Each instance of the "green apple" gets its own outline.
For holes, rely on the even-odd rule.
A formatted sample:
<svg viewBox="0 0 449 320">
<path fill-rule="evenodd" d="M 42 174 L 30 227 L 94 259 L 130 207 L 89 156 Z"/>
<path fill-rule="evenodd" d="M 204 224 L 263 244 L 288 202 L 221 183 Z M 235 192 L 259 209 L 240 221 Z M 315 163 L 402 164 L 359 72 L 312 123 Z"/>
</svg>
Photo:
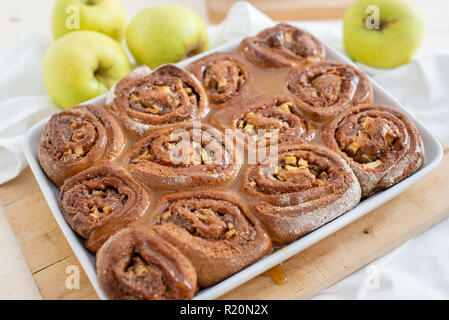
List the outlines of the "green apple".
<svg viewBox="0 0 449 320">
<path fill-rule="evenodd" d="M 162 64 L 177 62 L 206 50 L 209 48 L 209 41 L 205 25 L 199 15 L 187 8 L 176 5 L 160 5 L 141 10 L 132 20 L 127 28 L 126 35 L 127 44 L 129 49 L 138 63 L 154 68 Z"/>
<path fill-rule="evenodd" d="M 423 15 L 417 6 L 410 0 L 356 0 L 352 4 L 345 12 L 343 24 L 343 33 L 345 49 L 348 54 L 352 59 L 377 68 L 392 68 L 408 62 L 419 48 L 425 33 L 425 23 Z"/>
<path fill-rule="evenodd" d="M 73 31 L 87 30 L 101 32 L 113 38 L 118 41 L 122 40 L 125 32 L 126 24 L 126 14 L 119 0 L 56 0 L 52 13 L 51 24 L 53 36 L 57 39 L 66 34 Z"/>
<path fill-rule="evenodd" d="M 43 64 L 43 73 L 45 85 L 52 99 L 62 108 L 68 108 L 105 93 L 113 86 L 115 82 L 129 73 L 130 69 L 130 65 L 126 53 L 119 43 L 104 34 L 92 31 L 80 31 L 69 33 L 58 40 L 49 48 L 44 57 Z"/>
</svg>

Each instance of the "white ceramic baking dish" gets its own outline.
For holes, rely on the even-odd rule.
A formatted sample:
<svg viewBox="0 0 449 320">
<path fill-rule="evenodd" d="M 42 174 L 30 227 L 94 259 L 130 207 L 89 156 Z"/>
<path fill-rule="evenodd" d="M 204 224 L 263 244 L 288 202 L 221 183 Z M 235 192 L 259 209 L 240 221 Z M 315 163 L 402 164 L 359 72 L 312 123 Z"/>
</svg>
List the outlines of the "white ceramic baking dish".
<svg viewBox="0 0 449 320">
<path fill-rule="evenodd" d="M 426 153 L 423 166 L 418 172 L 394 186 L 363 201 L 353 209 L 345 214 L 283 248 L 260 260 L 230 277 L 211 287 L 201 290 L 194 299 L 214 299 L 289 258 L 347 225 L 393 198 L 420 180 L 434 170 L 441 161 L 443 154 L 442 147 L 436 138 L 416 119 L 410 115 L 421 133 Z M 59 191 L 47 177 L 41 168 L 38 161 L 38 151 L 39 141 L 49 117 L 36 124 L 28 130 L 24 144 L 24 151 L 28 162 L 55 218 L 72 248 L 79 260 L 98 295 L 102 299 L 107 299 L 97 280 L 95 262 L 95 256 L 86 250 L 83 245 L 83 241 L 74 233 L 63 217 L 58 204 Z M 373 84 L 375 99 L 376 103 L 393 106 L 406 112 L 400 104 L 374 81 L 370 79 Z M 237 47 L 240 40 L 237 40 L 186 60 L 178 64 L 182 67 L 195 60 L 214 51 L 234 51 Z M 326 59 L 352 64 L 350 60 L 323 42 L 326 52 Z M 87 102 L 102 105 L 105 100 L 105 94 Z"/>
</svg>

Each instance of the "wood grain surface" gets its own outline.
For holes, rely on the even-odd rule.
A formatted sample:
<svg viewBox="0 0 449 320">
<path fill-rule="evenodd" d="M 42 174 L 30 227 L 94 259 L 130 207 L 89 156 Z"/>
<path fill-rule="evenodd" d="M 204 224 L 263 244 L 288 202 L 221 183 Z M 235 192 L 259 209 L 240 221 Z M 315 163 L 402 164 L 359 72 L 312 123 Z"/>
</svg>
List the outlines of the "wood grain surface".
<svg viewBox="0 0 449 320">
<path fill-rule="evenodd" d="M 449 199 L 446 194 L 449 188 L 449 150 L 446 146 L 442 164 L 430 175 L 397 197 L 363 217 L 284 262 L 283 267 L 288 279 L 285 284 L 276 285 L 270 277 L 261 275 L 249 281 L 225 295 L 220 299 L 306 299 L 311 297 L 379 257 L 395 248 L 409 239 L 449 216 Z M 0 187 L 0 201 L 20 244 L 43 299 L 98 299 L 97 295 L 58 226 L 29 168 L 27 168 L 18 178 Z M 78 266 L 81 271 L 80 278 L 80 288 L 69 290 L 65 285 L 67 277 L 66 268 L 72 265 Z"/>
<path fill-rule="evenodd" d="M 302 0 L 278 0 L 274 1 L 270 0 L 246 0 L 274 20 L 304 20 L 331 19 L 342 18 L 345 10 L 353 0 L 322 0 L 318 1 Z M 208 19 L 212 23 L 219 23 L 224 19 L 229 9 L 238 0 L 207 0 Z"/>
</svg>

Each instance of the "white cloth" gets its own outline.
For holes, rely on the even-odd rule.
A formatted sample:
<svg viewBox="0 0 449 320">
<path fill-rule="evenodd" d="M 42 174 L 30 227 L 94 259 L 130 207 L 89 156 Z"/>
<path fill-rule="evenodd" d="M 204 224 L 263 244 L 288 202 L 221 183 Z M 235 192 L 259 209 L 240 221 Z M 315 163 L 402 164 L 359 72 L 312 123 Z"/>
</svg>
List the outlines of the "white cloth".
<svg viewBox="0 0 449 320">
<path fill-rule="evenodd" d="M 347 278 L 315 297 L 332 299 L 351 298 L 449 298 L 449 257 L 447 250 L 449 243 L 449 221 L 445 221 Z M 25 162 L 21 149 L 21 141 L 26 130 L 32 123 L 58 110 L 49 98 L 43 85 L 41 63 L 45 51 L 49 46 L 52 40 L 34 32 L 27 38 L 19 42 L 0 56 L 0 184 L 17 176 L 24 167 Z M 409 63 L 393 70 L 378 70 L 361 66 L 426 125 L 434 130 L 441 140 L 449 144 L 449 59 L 446 54 L 424 57 L 420 57 Z M 231 40 L 254 34 L 272 24 L 272 20 L 246 2 L 238 2 L 231 8 L 227 17 L 221 25 L 211 28 L 210 33 L 212 46 L 217 46 Z M 341 23 L 311 22 L 302 22 L 296 24 L 315 34 L 343 53 L 341 34 Z"/>
<path fill-rule="evenodd" d="M 22 151 L 22 140 L 27 129 L 37 121 L 58 110 L 49 97 L 44 86 L 41 67 L 44 53 L 51 43 L 50 39 L 38 33 L 33 33 L 6 51 L 0 57 L 0 184 L 16 177 L 27 164 Z"/>
</svg>

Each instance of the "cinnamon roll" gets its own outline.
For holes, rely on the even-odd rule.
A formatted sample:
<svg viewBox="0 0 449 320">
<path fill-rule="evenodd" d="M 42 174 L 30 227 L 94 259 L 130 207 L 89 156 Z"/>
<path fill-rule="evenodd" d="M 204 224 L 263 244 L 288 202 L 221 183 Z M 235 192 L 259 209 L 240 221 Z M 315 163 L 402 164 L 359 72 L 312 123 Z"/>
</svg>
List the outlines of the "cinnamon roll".
<svg viewBox="0 0 449 320">
<path fill-rule="evenodd" d="M 315 136 L 316 127 L 312 124 L 305 120 L 303 116 L 298 111 L 293 100 L 287 97 L 277 97 L 271 98 L 260 97 L 247 101 L 244 106 L 239 106 L 238 110 L 229 116 L 230 110 L 221 110 L 215 113 L 211 118 L 210 122 L 217 126 L 222 130 L 231 129 L 242 139 L 246 146 L 252 146 L 257 147 L 261 142 L 263 146 L 267 146 L 273 142 L 278 144 L 287 143 L 300 143 L 309 142 L 313 140 Z M 276 141 L 272 141 L 274 136 Z"/>
<path fill-rule="evenodd" d="M 320 61 L 324 60 L 325 56 L 325 51 L 320 41 L 309 33 L 284 22 L 278 24 L 274 27 L 266 29 L 261 32 L 256 36 L 243 39 L 239 46 L 238 51 L 242 53 L 247 59 L 256 64 L 263 67 L 279 67 L 298 66 Z"/>
<path fill-rule="evenodd" d="M 360 71 L 349 65 L 341 63 L 329 61 L 325 61 L 295 69 L 289 72 L 287 82 L 287 88 L 293 95 L 298 107 L 310 116 L 314 120 L 320 122 L 328 120 L 349 106 L 364 103 L 373 103 L 373 91 L 372 86 L 368 78 Z"/>
<path fill-rule="evenodd" d="M 203 58 L 193 62 L 185 68 L 194 74 L 200 81 L 206 90 L 211 104 L 218 107 L 222 106 L 226 103 L 238 97 L 243 97 L 248 88 L 248 84 L 251 80 L 251 76 L 243 59 L 238 54 L 217 52 L 206 56 Z"/>
<path fill-rule="evenodd" d="M 111 162 L 107 162 L 87 169 L 67 180 L 61 188 L 59 199 L 59 204 L 64 217 L 73 230 L 84 239 L 86 248 L 95 253 L 108 237 L 117 231 L 143 216 L 150 204 L 150 196 L 146 189 L 122 166 Z"/>
<path fill-rule="evenodd" d="M 209 125 L 198 122 L 182 123 L 157 131 L 138 141 L 130 151 L 126 161 L 129 171 L 153 189 L 172 190 L 186 187 L 205 186 L 218 186 L 227 184 L 233 180 L 241 167 L 241 155 L 235 151 L 231 144 L 228 144 L 223 133 Z"/>
<path fill-rule="evenodd" d="M 159 237 L 151 228 L 143 226 L 134 226 L 122 230 L 115 234 L 100 248 L 96 256 L 97 276 L 101 287 L 110 299 L 119 300 L 179 300 L 192 299 L 197 290 L 197 279 L 196 272 L 190 261 L 171 245 Z"/>
<path fill-rule="evenodd" d="M 92 105 L 81 105 L 73 107 L 69 110 L 63 111 L 52 116 L 46 125 L 39 146 L 38 157 L 41 167 L 50 179 L 58 186 L 62 184 L 66 178 L 70 177 L 100 161 L 109 160 L 113 160 L 119 156 L 125 145 L 126 139 L 118 123 L 113 116 L 108 113 L 103 107 Z"/>
<path fill-rule="evenodd" d="M 263 229 L 258 221 L 248 214 L 243 201 L 229 192 L 221 190 L 206 190 L 188 191 L 168 194 L 162 197 L 158 202 L 150 217 L 150 222 L 153 228 L 160 236 L 180 250 L 193 264 L 197 272 L 199 286 L 208 287 L 226 278 L 259 259 L 271 250 L 271 240 Z"/>
<path fill-rule="evenodd" d="M 323 128 L 323 140 L 325 145 L 339 153 L 348 163 L 360 181 L 363 197 L 368 197 L 374 193 L 389 187 L 409 176 L 421 167 L 424 157 L 424 149 L 420 134 L 416 127 L 406 115 L 397 109 L 387 106 L 371 104 L 367 104 L 349 108 L 339 115 Z"/>
<path fill-rule="evenodd" d="M 274 243 L 278 245 L 283 245 L 293 241 L 339 216 L 357 205 L 360 199 L 360 186 L 354 174 L 347 164 L 339 155 L 327 148 L 322 146 L 308 144 L 294 145 L 296 144 L 280 146 L 279 154 L 266 161 L 248 166 L 243 176 L 242 190 L 250 196 L 258 200 L 249 204 L 253 211 L 268 231 Z"/>
<path fill-rule="evenodd" d="M 114 94 L 115 98 L 111 107 L 112 112 L 117 116 L 122 125 L 130 136 L 134 138 L 139 138 L 154 130 L 160 129 L 168 125 L 183 122 L 190 120 L 203 118 L 207 113 L 209 109 L 206 93 L 198 80 L 190 73 L 172 64 L 160 66 L 148 75 L 141 77 L 126 77 L 117 83 Z"/>
</svg>

